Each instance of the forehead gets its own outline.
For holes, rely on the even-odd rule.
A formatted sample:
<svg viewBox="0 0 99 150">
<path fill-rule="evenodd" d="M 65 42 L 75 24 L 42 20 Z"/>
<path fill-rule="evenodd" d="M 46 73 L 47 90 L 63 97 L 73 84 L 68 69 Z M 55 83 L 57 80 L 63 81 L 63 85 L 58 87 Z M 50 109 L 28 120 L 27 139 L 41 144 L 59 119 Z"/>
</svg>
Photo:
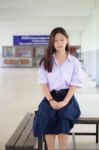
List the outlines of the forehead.
<svg viewBox="0 0 99 150">
<path fill-rule="evenodd" d="M 61 33 L 56 33 L 54 38 L 56 39 L 57 38 L 67 38 Z"/>
</svg>

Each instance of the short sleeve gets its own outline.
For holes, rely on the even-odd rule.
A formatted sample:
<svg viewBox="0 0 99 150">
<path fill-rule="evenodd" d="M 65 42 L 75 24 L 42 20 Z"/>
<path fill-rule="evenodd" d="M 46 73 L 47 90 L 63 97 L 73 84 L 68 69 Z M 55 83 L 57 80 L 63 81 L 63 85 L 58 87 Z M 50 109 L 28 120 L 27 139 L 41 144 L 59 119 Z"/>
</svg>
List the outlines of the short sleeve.
<svg viewBox="0 0 99 150">
<path fill-rule="evenodd" d="M 47 79 L 46 72 L 43 65 L 41 65 L 38 70 L 38 83 L 47 83 Z"/>
<path fill-rule="evenodd" d="M 72 76 L 71 84 L 69 85 L 73 86 L 77 86 L 78 88 L 83 87 L 83 72 L 79 61 L 77 61 L 74 67 L 74 68 Z"/>
</svg>

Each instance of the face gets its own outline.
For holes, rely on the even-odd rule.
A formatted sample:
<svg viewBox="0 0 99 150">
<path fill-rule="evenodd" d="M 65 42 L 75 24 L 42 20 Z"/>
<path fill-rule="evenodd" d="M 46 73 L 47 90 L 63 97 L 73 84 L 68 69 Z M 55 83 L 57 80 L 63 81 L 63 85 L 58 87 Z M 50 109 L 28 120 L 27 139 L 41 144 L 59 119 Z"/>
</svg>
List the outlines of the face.
<svg viewBox="0 0 99 150">
<path fill-rule="evenodd" d="M 68 42 L 68 39 L 61 33 L 57 33 L 54 38 L 54 48 L 58 51 L 64 50 L 65 52 L 65 48 Z"/>
</svg>

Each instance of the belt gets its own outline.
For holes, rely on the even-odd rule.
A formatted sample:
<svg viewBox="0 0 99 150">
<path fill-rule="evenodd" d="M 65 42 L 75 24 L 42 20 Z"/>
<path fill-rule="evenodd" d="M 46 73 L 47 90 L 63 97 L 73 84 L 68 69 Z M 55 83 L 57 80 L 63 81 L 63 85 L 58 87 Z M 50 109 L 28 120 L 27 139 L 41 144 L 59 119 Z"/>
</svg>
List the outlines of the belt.
<svg viewBox="0 0 99 150">
<path fill-rule="evenodd" d="M 57 93 L 62 94 L 66 94 L 66 91 L 67 93 L 69 89 L 65 89 L 55 90 L 54 89 L 50 92 L 55 93 L 59 94 Z"/>
</svg>

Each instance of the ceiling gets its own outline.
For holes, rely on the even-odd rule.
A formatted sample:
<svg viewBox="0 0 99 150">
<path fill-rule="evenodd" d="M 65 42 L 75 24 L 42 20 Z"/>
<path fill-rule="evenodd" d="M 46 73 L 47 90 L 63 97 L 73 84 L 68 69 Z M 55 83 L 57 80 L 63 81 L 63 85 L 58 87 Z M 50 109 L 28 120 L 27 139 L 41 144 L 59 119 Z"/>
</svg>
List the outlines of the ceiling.
<svg viewBox="0 0 99 150">
<path fill-rule="evenodd" d="M 95 0 L 0 0 L 0 23 L 1 25 L 8 24 L 22 25 L 27 26 L 27 27 L 32 26 L 36 29 L 39 27 L 42 30 L 49 30 L 49 29 L 54 27 L 55 26 L 64 26 L 69 30 L 73 30 L 80 31 L 84 28 L 88 21 L 92 13 L 92 11 L 95 5 Z"/>
</svg>

